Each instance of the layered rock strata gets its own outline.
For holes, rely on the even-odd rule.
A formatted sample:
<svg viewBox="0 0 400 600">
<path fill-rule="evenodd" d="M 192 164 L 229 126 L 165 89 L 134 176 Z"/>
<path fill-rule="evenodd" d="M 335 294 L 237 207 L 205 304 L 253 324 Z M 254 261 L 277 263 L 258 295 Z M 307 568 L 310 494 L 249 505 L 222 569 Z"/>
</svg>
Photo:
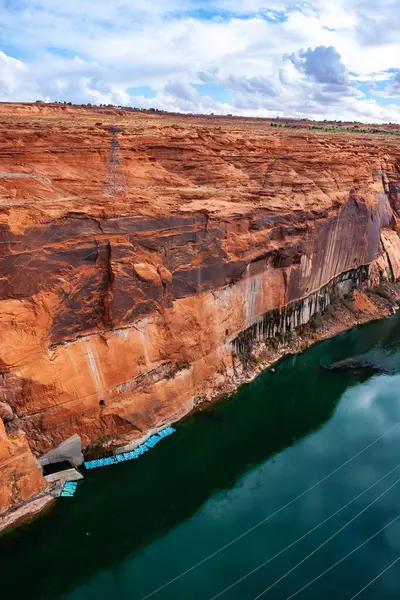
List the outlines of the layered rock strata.
<svg viewBox="0 0 400 600">
<path fill-rule="evenodd" d="M 223 121 L 173 116 L 155 116 L 111 110 L 29 106 L 0 107 L 0 399 L 6 406 L 0 424 L 0 511 L 27 499 L 42 489 L 44 483 L 35 459 L 77 433 L 85 446 L 104 438 L 122 446 L 189 412 L 200 398 L 208 397 L 238 368 L 234 358 L 249 351 L 250 341 L 264 339 L 302 324 L 331 301 L 331 296 L 385 277 L 395 281 L 400 275 L 400 241 L 397 231 L 400 155 L 399 143 L 387 137 L 268 130 L 262 121 L 228 119 Z M 118 135 L 126 188 L 104 188 L 112 136 L 109 129 L 116 121 L 123 132 Z"/>
</svg>

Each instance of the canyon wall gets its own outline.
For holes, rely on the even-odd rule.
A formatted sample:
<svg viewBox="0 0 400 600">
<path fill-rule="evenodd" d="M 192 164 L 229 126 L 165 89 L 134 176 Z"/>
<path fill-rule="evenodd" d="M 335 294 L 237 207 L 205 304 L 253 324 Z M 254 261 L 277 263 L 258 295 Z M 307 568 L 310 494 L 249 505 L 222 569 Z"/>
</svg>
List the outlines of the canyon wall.
<svg viewBox="0 0 400 600">
<path fill-rule="evenodd" d="M 35 458 L 78 432 L 85 446 L 105 438 L 122 447 L 152 430 L 186 415 L 201 399 L 220 387 L 235 367 L 235 357 L 248 349 L 249 340 L 265 338 L 307 322 L 312 315 L 326 307 L 334 293 L 367 284 L 371 277 L 400 277 L 400 241 L 397 231 L 400 184 L 400 150 L 397 141 L 388 137 L 269 130 L 262 121 L 147 115 L 125 111 L 44 106 L 0 107 L 0 407 L 0 512 L 36 494 L 45 487 Z M 107 167 L 113 135 L 109 127 L 117 122 L 122 131 L 118 136 L 126 187 L 111 186 Z"/>
</svg>

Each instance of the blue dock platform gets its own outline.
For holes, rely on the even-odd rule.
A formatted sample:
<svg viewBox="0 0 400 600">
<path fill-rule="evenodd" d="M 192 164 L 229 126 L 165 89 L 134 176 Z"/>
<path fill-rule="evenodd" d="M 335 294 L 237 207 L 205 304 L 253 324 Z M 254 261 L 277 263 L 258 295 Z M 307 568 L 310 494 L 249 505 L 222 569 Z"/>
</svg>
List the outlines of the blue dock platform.
<svg viewBox="0 0 400 600">
<path fill-rule="evenodd" d="M 62 497 L 72 497 L 75 493 L 77 487 L 77 483 L 75 482 L 70 482 L 66 481 L 63 485 L 60 495 Z"/>
<path fill-rule="evenodd" d="M 176 431 L 173 427 L 169 426 L 151 436 L 148 440 L 133 450 L 110 457 L 83 462 L 86 469 L 93 469 L 101 467 L 109 466 L 139 458 L 143 454 L 156 445 L 156 444 Z"/>
</svg>

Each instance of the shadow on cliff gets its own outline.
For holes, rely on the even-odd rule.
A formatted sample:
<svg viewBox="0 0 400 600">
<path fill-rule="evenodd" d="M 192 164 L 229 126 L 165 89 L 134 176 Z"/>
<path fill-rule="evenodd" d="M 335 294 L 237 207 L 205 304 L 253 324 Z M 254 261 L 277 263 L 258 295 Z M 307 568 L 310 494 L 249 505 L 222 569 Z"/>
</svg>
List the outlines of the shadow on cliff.
<svg viewBox="0 0 400 600">
<path fill-rule="evenodd" d="M 379 331 L 388 348 L 399 335 L 400 320 L 369 324 L 364 335 L 353 331 L 316 346 L 304 354 L 285 359 L 278 365 L 274 374 L 268 372 L 251 384 L 240 388 L 234 398 L 217 404 L 189 417 L 179 426 L 177 432 L 139 460 L 88 473 L 73 499 L 61 499 L 49 514 L 31 524 L 16 530 L 0 539 L 0 571 L 2 575 L 1 594 L 4 599 L 28 597 L 32 600 L 54 600 L 101 570 L 108 568 L 141 551 L 150 543 L 193 515 L 209 499 L 224 490 L 230 489 L 243 474 L 322 426 L 331 416 L 344 390 L 350 385 L 365 379 L 344 371 L 341 376 L 320 367 L 322 363 L 344 358 L 349 354 L 368 352 Z"/>
</svg>

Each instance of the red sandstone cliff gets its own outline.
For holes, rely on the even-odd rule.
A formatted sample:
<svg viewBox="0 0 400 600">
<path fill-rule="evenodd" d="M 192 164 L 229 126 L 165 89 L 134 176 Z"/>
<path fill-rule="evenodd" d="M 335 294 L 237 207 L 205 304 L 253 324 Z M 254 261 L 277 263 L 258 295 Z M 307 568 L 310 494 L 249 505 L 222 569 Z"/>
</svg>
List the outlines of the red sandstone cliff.
<svg viewBox="0 0 400 600">
<path fill-rule="evenodd" d="M 29 497 L 42 488 L 42 480 L 34 458 L 77 432 L 86 445 L 106 435 L 115 435 L 120 445 L 141 436 L 148 430 L 181 417 L 192 408 L 197 399 L 221 384 L 232 369 L 232 351 L 239 334 L 256 324 L 267 311 L 306 299 L 297 309 L 296 323 L 309 319 L 312 302 L 319 302 L 329 283 L 342 274 L 368 265 L 394 279 L 400 277 L 400 241 L 397 232 L 397 212 L 400 195 L 400 146 L 394 137 L 269 129 L 263 121 L 149 115 L 125 111 L 46 106 L 0 105 L 0 389 L 4 415 L 0 420 L 0 511 Z M 126 192 L 117 187 L 110 190 L 110 169 L 107 165 L 113 137 L 108 128 L 116 124 L 123 130 L 118 136 Z M 117 161 L 118 183 L 124 181 Z"/>
</svg>

